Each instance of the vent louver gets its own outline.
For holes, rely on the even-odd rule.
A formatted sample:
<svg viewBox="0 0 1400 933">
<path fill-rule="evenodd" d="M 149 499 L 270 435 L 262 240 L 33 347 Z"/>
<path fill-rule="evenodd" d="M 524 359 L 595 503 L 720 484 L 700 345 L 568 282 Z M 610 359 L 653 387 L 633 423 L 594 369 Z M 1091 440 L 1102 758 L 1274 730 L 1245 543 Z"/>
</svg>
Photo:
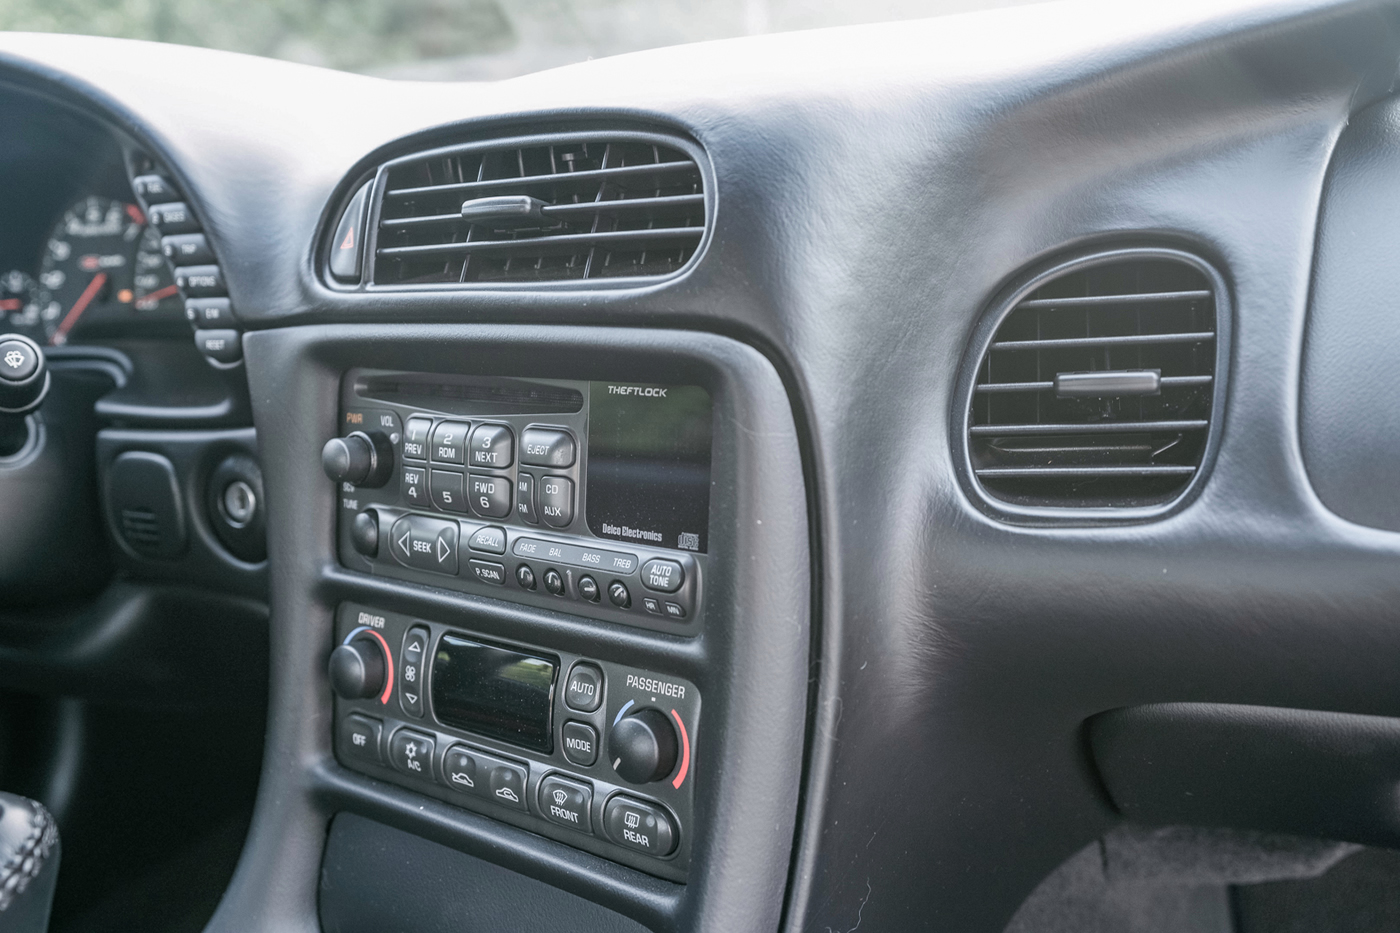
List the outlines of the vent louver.
<svg viewBox="0 0 1400 933">
<path fill-rule="evenodd" d="M 569 135 L 454 147 L 390 162 L 381 175 L 379 216 L 373 278 L 375 285 L 517 283 L 666 276 L 683 268 L 694 256 L 705 231 L 706 211 L 702 173 L 695 157 L 677 140 L 645 134 L 614 134 L 606 137 Z"/>
<path fill-rule="evenodd" d="M 1027 508 L 1148 508 L 1164 506 L 1184 492 L 1200 468 L 1210 434 L 1216 386 L 1218 277 L 1193 257 L 1171 251 L 1145 250 L 1098 256 L 1053 273 L 1031 287 L 1001 321 L 978 369 L 970 402 L 967 443 L 973 471 L 985 492 L 1002 503 Z"/>
</svg>

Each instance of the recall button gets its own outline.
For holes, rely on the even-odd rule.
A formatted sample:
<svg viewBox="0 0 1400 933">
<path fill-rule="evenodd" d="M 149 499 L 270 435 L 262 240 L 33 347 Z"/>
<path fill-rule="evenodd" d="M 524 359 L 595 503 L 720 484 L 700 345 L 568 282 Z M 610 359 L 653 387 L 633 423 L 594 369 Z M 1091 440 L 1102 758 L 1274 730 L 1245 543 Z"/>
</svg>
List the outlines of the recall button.
<svg viewBox="0 0 1400 933">
<path fill-rule="evenodd" d="M 459 569 L 457 545 L 458 527 L 456 522 L 418 515 L 407 515 L 395 522 L 390 532 L 391 550 L 395 558 L 406 567 L 451 575 L 456 575 Z"/>
<path fill-rule="evenodd" d="M 619 794 L 608 801 L 604 814 L 604 825 L 608 835 L 614 842 L 633 850 L 657 857 L 664 857 L 674 849 L 677 834 L 669 815 L 659 807 Z"/>
<path fill-rule="evenodd" d="M 539 807 L 547 820 L 586 833 L 592 834 L 591 819 L 592 790 L 589 786 L 567 780 L 557 775 L 552 775 L 539 782 Z"/>
<path fill-rule="evenodd" d="M 647 562 L 642 569 L 642 582 L 649 589 L 660 592 L 673 593 L 679 590 L 684 581 L 684 572 L 680 564 L 673 561 L 654 559 Z"/>
<path fill-rule="evenodd" d="M 505 530 L 501 527 L 489 526 L 476 531 L 469 540 L 470 549 L 496 554 L 504 554 L 506 542 Z"/>
</svg>

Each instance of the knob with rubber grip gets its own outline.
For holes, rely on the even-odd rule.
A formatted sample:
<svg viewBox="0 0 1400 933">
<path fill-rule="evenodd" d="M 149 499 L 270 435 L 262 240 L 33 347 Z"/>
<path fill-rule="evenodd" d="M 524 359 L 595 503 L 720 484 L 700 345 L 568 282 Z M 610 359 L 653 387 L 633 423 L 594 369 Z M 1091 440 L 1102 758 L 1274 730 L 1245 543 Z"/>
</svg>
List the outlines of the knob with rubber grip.
<svg viewBox="0 0 1400 933">
<path fill-rule="evenodd" d="M 643 784 L 660 780 L 669 775 L 676 765 L 679 747 L 676 731 L 662 711 L 652 708 L 644 708 L 621 718 L 611 728 L 608 738 L 608 757 L 618 775 L 633 784 Z"/>
<path fill-rule="evenodd" d="M 384 485 L 390 477 L 393 467 L 393 449 L 388 440 L 378 433 L 373 434 L 357 431 L 343 437 L 331 438 L 323 447 L 321 458 L 323 469 L 330 479 L 362 487 L 376 488 Z"/>
<path fill-rule="evenodd" d="M 328 671 L 332 687 L 339 696 L 345 699 L 360 699 L 376 696 L 384 687 L 389 667 L 383 648 L 377 639 L 367 634 L 362 634 L 337 647 L 330 655 Z"/>
</svg>

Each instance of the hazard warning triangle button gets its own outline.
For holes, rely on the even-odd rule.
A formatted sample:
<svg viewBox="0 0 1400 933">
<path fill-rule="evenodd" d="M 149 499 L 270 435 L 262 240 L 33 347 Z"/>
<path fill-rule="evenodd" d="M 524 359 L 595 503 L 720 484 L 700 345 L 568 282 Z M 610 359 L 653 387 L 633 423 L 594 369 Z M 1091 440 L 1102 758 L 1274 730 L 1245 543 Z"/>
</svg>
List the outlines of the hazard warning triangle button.
<svg viewBox="0 0 1400 933">
<path fill-rule="evenodd" d="M 361 268 L 364 251 L 363 238 L 358 231 L 363 229 L 372 182 L 365 182 L 350 200 L 341 216 L 331 243 L 328 265 L 331 276 L 339 282 L 347 284 L 358 283 L 361 277 Z"/>
</svg>

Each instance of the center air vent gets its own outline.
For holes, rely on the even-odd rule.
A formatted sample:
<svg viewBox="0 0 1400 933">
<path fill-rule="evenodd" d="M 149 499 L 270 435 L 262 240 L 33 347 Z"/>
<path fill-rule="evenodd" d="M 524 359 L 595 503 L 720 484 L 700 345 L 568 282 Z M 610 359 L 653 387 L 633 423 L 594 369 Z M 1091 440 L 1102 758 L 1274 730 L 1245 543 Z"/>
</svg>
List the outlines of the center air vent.
<svg viewBox="0 0 1400 933">
<path fill-rule="evenodd" d="M 1164 507 L 1185 492 L 1200 468 L 1210 439 L 1217 377 L 1219 279 L 1197 258 L 1170 250 L 1134 250 L 1098 256 L 1057 269 L 1024 290 L 1001 321 L 978 368 L 970 402 L 966 442 L 973 472 L 983 491 L 999 503 L 1030 509 L 1147 509 Z"/>
<path fill-rule="evenodd" d="M 446 148 L 389 162 L 380 175 L 380 205 L 373 277 L 374 285 L 516 283 L 666 276 L 683 268 L 695 255 L 705 231 L 706 209 L 702 173 L 692 146 L 675 139 L 638 133 L 595 136 L 574 134 Z"/>
</svg>

